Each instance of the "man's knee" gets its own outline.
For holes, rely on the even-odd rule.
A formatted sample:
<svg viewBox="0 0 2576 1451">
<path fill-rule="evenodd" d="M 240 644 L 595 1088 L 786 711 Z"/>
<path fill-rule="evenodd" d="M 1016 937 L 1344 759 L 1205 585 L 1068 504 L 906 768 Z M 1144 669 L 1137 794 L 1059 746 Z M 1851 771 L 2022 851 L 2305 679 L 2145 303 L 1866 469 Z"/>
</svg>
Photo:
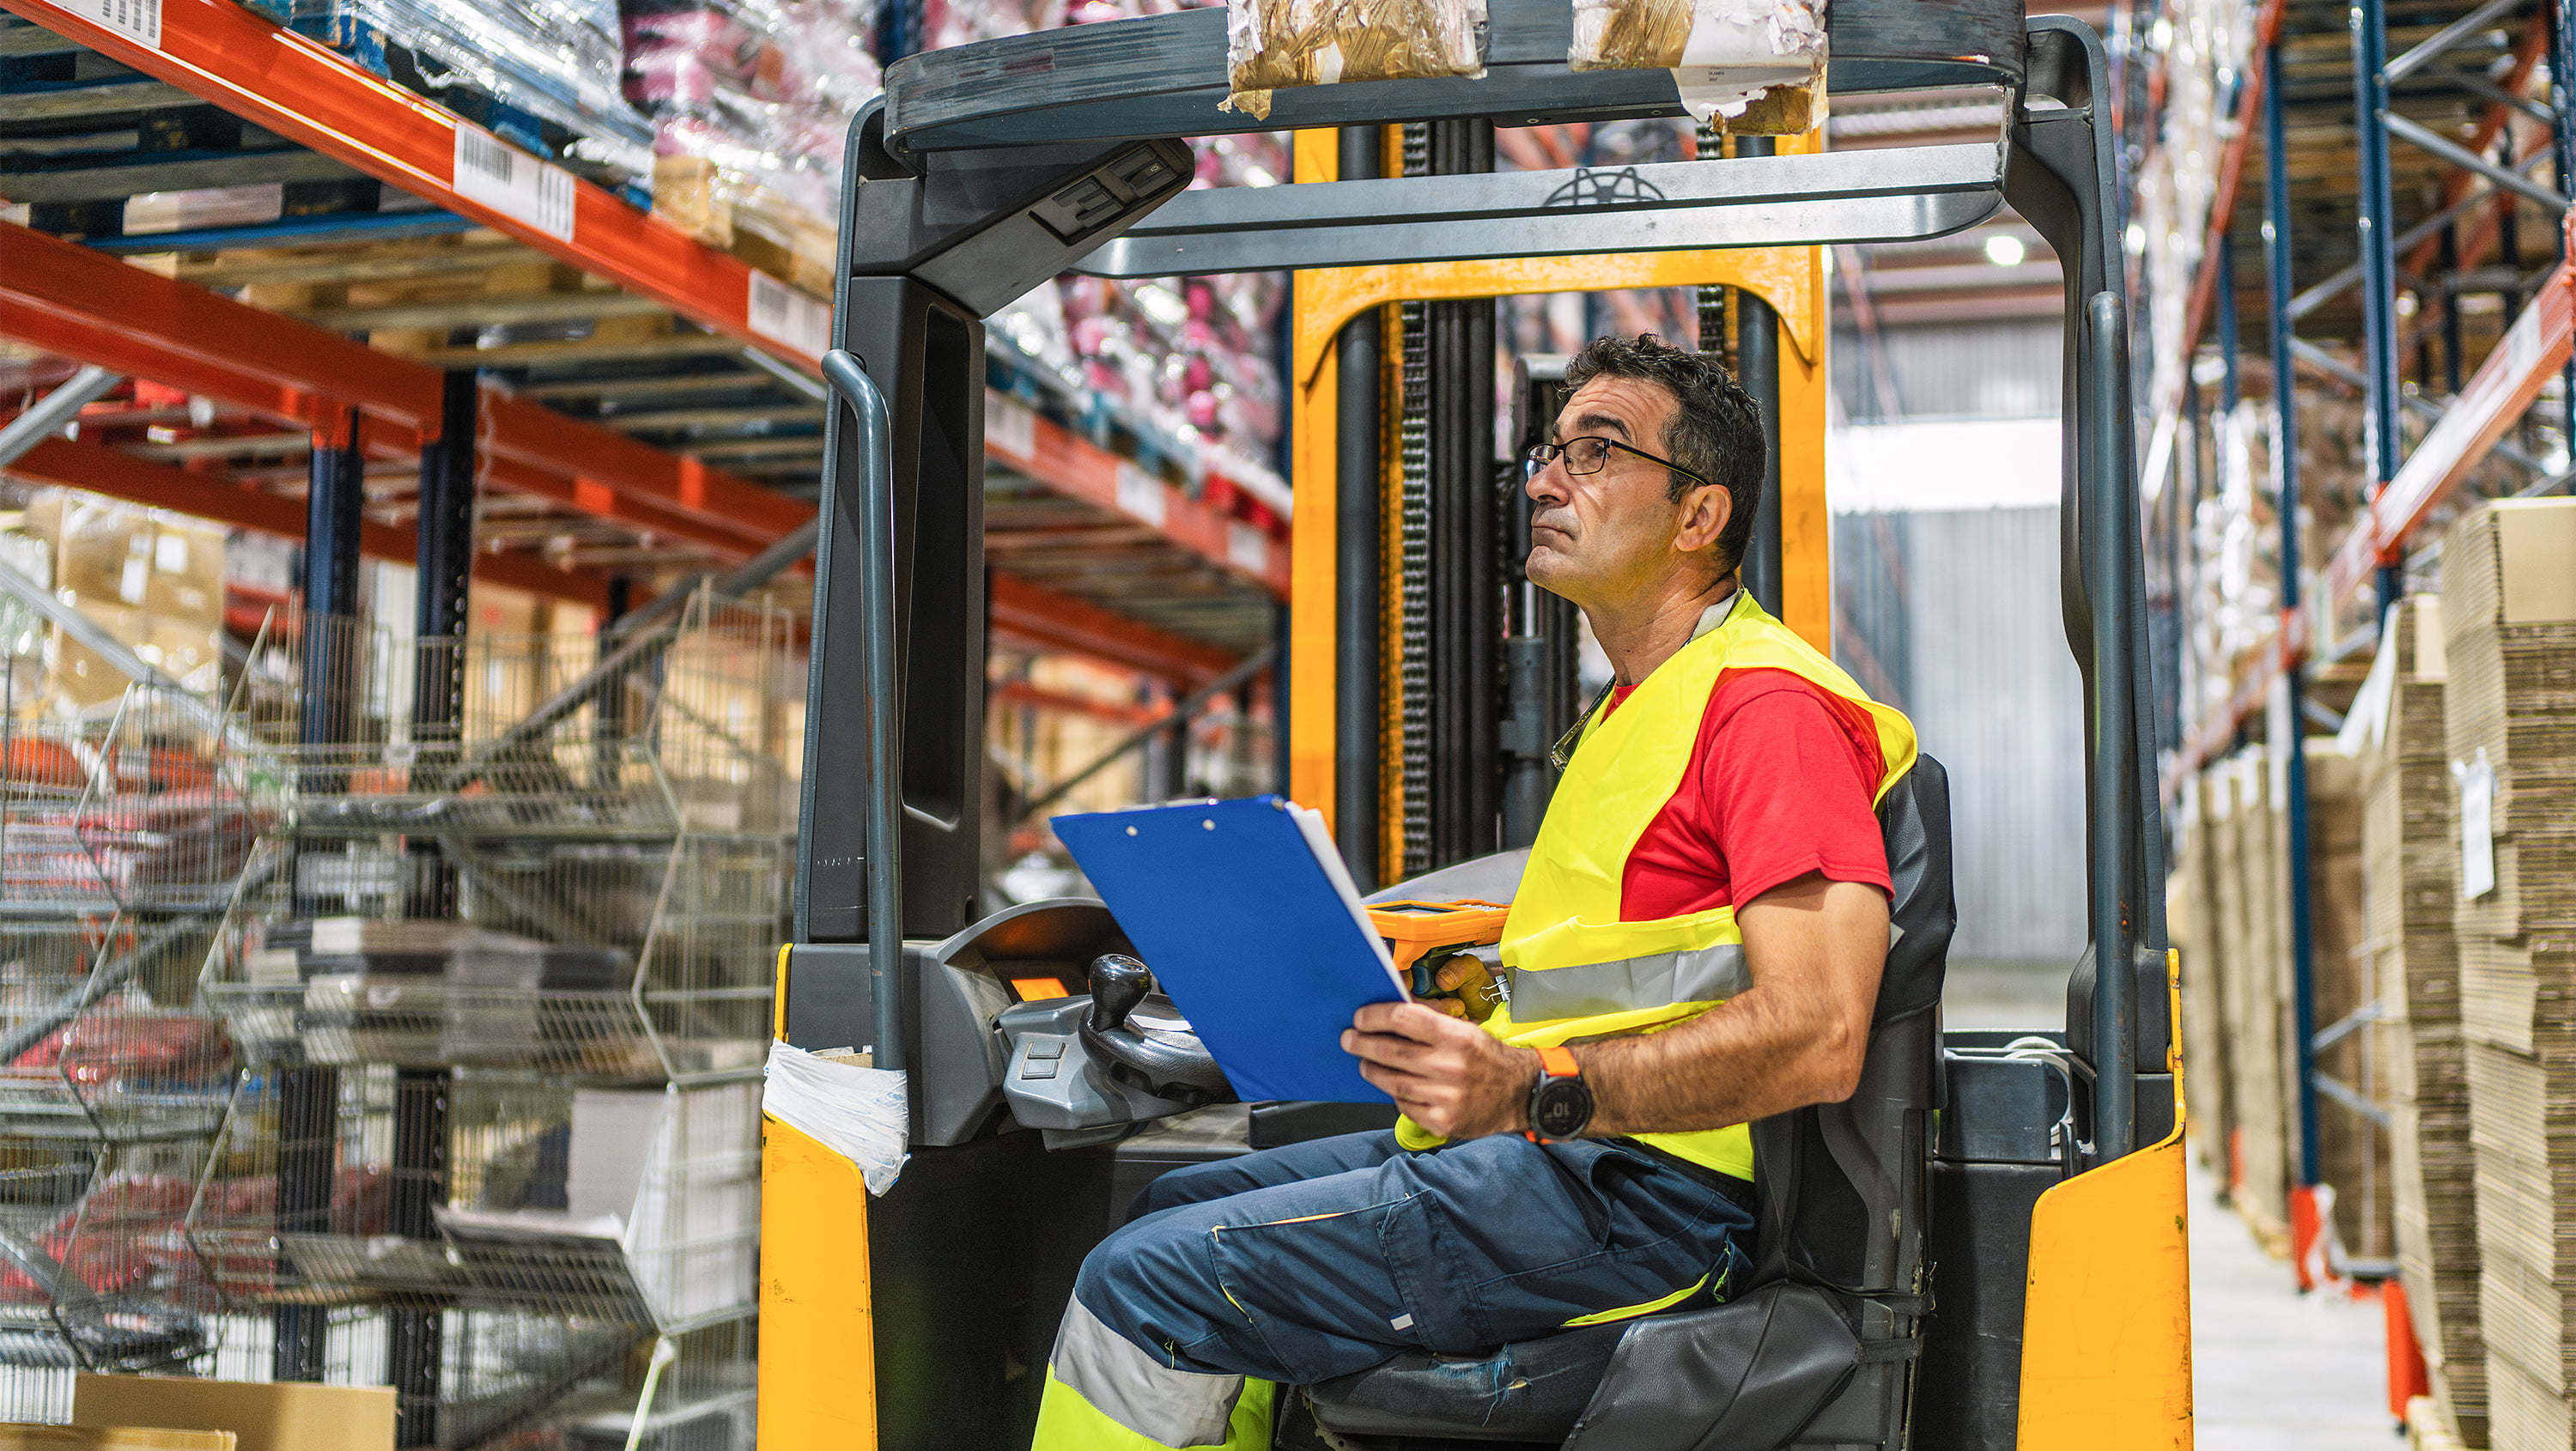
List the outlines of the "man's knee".
<svg viewBox="0 0 2576 1451">
<path fill-rule="evenodd" d="M 1175 1311 L 1193 1300 L 1189 1287 L 1202 1276 L 1190 1249 L 1206 1232 L 1195 1225 L 1184 1226 L 1163 1220 L 1130 1222 L 1096 1245 L 1084 1260 L 1077 1276 L 1074 1298 L 1106 1324 L 1132 1338 L 1155 1342 L 1174 1332 Z"/>
<path fill-rule="evenodd" d="M 1240 1190 L 1239 1175 L 1230 1160 L 1216 1160 L 1172 1169 L 1158 1176 L 1136 1195 L 1128 1210 L 1127 1220 L 1131 1222 L 1162 1210 L 1228 1196 Z"/>
</svg>

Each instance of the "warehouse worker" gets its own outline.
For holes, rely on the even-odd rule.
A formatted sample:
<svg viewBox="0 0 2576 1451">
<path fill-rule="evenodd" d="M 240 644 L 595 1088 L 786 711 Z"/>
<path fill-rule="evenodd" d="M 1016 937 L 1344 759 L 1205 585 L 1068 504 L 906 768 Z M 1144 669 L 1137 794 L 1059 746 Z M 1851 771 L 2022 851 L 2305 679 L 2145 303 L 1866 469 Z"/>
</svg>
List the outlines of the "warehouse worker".
<svg viewBox="0 0 2576 1451">
<path fill-rule="evenodd" d="M 1410 1350 L 1459 1357 L 1568 1328 L 1722 1301 L 1749 1270 L 1754 1212 L 1751 1120 L 1849 1096 L 1858 1080 L 1888 941 L 1890 875 L 1873 806 L 1915 757 L 1911 726 L 1760 608 L 1737 581 L 1765 466 L 1757 409 L 1717 361 L 1646 337 L 1597 340 L 1572 360 L 1552 442 L 1532 449 L 1530 579 L 1580 606 L 1616 672 L 1613 686 L 1588 714 L 1531 854 L 1500 945 L 1509 996 L 1480 1025 L 1421 1002 L 1364 1007 L 1343 1042 L 1406 1115 L 1394 1131 L 1331 1138 L 1171 1172 L 1140 1196 L 1140 1215 L 1088 1256 L 1055 1345 L 1037 1436 L 1040 1451 L 1267 1446 L 1273 1389 L 1351 1374 Z"/>
</svg>

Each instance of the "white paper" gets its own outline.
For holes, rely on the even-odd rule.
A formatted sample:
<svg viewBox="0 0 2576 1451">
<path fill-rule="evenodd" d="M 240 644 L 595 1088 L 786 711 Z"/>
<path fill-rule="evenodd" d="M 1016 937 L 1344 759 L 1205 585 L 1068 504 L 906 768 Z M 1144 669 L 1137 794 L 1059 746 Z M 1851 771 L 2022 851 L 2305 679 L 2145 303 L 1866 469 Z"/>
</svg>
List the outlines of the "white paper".
<svg viewBox="0 0 2576 1451">
<path fill-rule="evenodd" d="M 1313 854 L 1387 973 L 1391 984 L 1409 1000 L 1410 988 L 1396 971 L 1384 940 L 1380 937 L 1342 857 L 1319 811 L 1292 803 L 1284 803 Z"/>
<path fill-rule="evenodd" d="M 900 1072 L 835 1062 L 779 1041 L 771 1042 L 761 1108 L 765 1114 L 810 1136 L 858 1165 L 870 1194 L 881 1195 L 894 1185 L 908 1157 L 908 1110 L 906 1077 Z"/>
<path fill-rule="evenodd" d="M 2461 836 L 2460 887 L 2462 900 L 2474 900 L 2492 891 L 2496 884 L 2492 827 L 2495 774 L 2484 748 L 2479 748 L 2471 762 L 2452 762 L 2451 770 L 2460 790 L 2459 819 Z"/>
<path fill-rule="evenodd" d="M 1821 6 L 1801 0 L 1695 0 L 1692 29 L 1684 45 L 1681 64 L 1672 71 L 1683 106 L 1703 124 L 1717 115 L 1740 116 L 1759 95 L 1779 84 L 1821 85 L 1825 53 Z"/>
<path fill-rule="evenodd" d="M 631 1221 L 669 1105 L 669 1095 L 661 1090 L 644 1091 L 577 1089 L 572 1109 L 567 1157 L 567 1213 L 578 1220 L 613 1215 Z"/>
<path fill-rule="evenodd" d="M 818 358 L 830 348 L 831 307 L 768 274 L 755 269 L 750 272 L 747 318 L 750 331 Z"/>
<path fill-rule="evenodd" d="M 569 173 L 525 153 L 479 127 L 460 122 L 456 126 L 451 185 L 459 196 L 482 204 L 566 241 L 574 239 L 574 180 Z"/>
</svg>

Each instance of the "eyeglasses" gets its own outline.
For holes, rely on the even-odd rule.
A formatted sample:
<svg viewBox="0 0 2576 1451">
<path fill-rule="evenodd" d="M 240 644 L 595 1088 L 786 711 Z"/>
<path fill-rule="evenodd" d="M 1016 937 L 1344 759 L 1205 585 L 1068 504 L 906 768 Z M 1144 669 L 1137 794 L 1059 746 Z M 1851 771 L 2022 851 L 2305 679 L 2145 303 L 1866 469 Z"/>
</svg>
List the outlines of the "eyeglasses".
<svg viewBox="0 0 2576 1451">
<path fill-rule="evenodd" d="M 1700 475 L 1673 462 L 1616 440 L 1598 436 L 1580 436 L 1560 444 L 1542 443 L 1531 446 L 1524 456 L 1533 473 L 1561 460 L 1569 475 L 1587 475 L 1599 472 L 1607 463 L 1611 450 L 1624 451 L 1691 479 L 1704 486 L 1711 483 Z"/>
</svg>

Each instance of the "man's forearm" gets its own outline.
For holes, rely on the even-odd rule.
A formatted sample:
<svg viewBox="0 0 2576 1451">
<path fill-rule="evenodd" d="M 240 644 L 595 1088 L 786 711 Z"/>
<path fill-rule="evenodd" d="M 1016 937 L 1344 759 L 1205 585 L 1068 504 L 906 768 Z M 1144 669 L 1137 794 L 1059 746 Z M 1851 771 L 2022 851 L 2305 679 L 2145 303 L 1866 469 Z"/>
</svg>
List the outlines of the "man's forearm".
<svg viewBox="0 0 2576 1451">
<path fill-rule="evenodd" d="M 1814 1069 L 1820 1044 L 1757 986 L 1698 1018 L 1667 1031 L 1603 1041 L 1574 1049 L 1595 1099 L 1595 1113 L 1586 1137 L 1606 1137 L 1725 1128 L 1847 1093 Z"/>
</svg>

